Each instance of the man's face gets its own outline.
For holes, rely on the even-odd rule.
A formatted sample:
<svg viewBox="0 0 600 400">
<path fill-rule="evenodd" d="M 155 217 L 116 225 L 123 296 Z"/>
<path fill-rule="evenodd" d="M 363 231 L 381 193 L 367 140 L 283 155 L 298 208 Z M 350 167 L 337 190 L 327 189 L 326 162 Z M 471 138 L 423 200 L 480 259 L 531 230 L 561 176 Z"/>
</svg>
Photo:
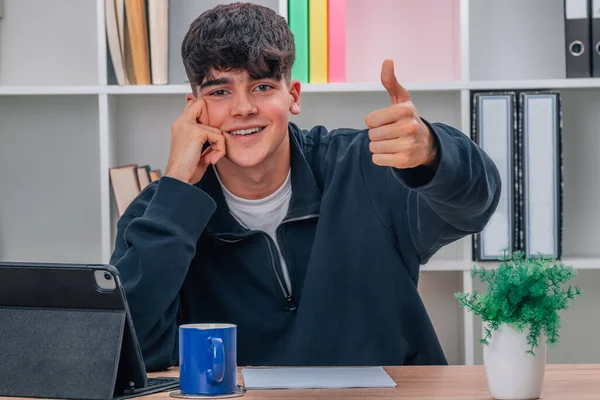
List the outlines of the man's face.
<svg viewBox="0 0 600 400">
<path fill-rule="evenodd" d="M 198 95 L 206 101 L 209 125 L 220 129 L 225 136 L 226 148 L 226 159 L 241 167 L 255 167 L 271 157 L 276 158 L 282 147 L 287 145 L 289 113 L 296 114 L 300 113 L 300 85 L 298 81 L 286 82 L 285 78 L 278 80 L 267 78 L 253 80 L 246 71 L 214 71 L 197 87 Z"/>
</svg>

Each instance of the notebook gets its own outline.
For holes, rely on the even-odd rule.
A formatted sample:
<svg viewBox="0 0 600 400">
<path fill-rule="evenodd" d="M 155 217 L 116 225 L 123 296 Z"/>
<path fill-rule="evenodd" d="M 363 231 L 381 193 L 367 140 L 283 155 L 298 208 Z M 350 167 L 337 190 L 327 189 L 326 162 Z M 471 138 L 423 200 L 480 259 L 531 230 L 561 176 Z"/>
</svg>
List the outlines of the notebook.
<svg viewBox="0 0 600 400">
<path fill-rule="evenodd" d="M 324 388 L 388 388 L 397 386 L 385 370 L 381 367 L 283 367 L 281 368 L 243 368 L 241 372 L 245 387 L 249 389 L 301 389 Z"/>
</svg>

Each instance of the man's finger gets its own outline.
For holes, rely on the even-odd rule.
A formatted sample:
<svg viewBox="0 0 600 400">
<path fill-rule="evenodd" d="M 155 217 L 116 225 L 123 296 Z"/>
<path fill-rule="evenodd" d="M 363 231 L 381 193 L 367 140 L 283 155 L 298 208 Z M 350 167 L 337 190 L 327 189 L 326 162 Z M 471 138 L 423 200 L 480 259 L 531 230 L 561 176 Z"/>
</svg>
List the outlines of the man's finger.
<svg viewBox="0 0 600 400">
<path fill-rule="evenodd" d="M 375 111 L 368 114 L 365 120 L 367 127 L 372 128 L 377 128 L 384 125 L 393 123 L 399 121 L 404 118 L 411 117 L 413 112 L 409 104 L 398 104 L 390 107 Z"/>
<path fill-rule="evenodd" d="M 184 111 L 188 110 L 195 102 L 195 99 L 191 98 L 189 98 L 186 100 L 186 104 L 184 108 Z"/>
<path fill-rule="evenodd" d="M 395 166 L 395 165 L 397 161 L 397 156 L 394 154 L 373 154 L 372 159 L 373 163 L 380 166 Z"/>
<path fill-rule="evenodd" d="M 199 161 L 199 166 L 203 168 L 204 171 L 211 164 L 215 165 L 224 155 L 224 153 L 222 153 L 215 151 L 212 147 L 208 147 L 204 152 L 202 156 Z"/>
<path fill-rule="evenodd" d="M 221 158 L 225 156 L 225 153 L 215 152 L 211 152 L 207 158 L 207 161 L 211 164 L 215 165 Z"/>
<path fill-rule="evenodd" d="M 412 152 L 415 148 L 415 141 L 411 138 L 397 138 L 397 139 L 372 142 L 369 143 L 369 147 L 370 151 L 374 154 L 391 154 L 403 152 Z"/>
<path fill-rule="evenodd" d="M 204 131 L 206 131 L 214 133 L 220 135 L 222 135 L 222 131 L 217 128 L 202 124 L 203 125 L 201 125 L 196 122 L 194 122 L 195 126 Z"/>
<path fill-rule="evenodd" d="M 376 141 L 387 140 L 405 136 L 412 136 L 410 135 L 418 133 L 418 127 L 417 123 L 413 120 L 409 119 L 405 119 L 391 124 L 387 124 L 376 128 L 369 129 L 368 134 L 370 141 Z"/>
<path fill-rule="evenodd" d="M 183 113 L 185 120 L 192 121 L 208 126 L 209 124 L 206 101 L 200 97 L 195 100 L 189 100 Z"/>
<path fill-rule="evenodd" d="M 404 154 L 398 153 L 393 154 L 373 154 L 372 159 L 373 163 L 380 166 L 386 166 L 398 168 L 413 168 L 417 166 L 408 153 Z"/>
<path fill-rule="evenodd" d="M 207 140 L 211 145 L 211 147 L 213 151 L 225 154 L 225 140 L 224 136 L 220 133 L 218 133 L 208 130 L 206 130 L 205 132 Z"/>
<path fill-rule="evenodd" d="M 195 100 L 188 100 L 186 107 L 182 115 L 184 116 L 186 120 L 191 121 L 195 121 L 199 118 L 202 113 L 202 111 L 205 106 L 205 102 L 201 99 Z"/>
<path fill-rule="evenodd" d="M 396 138 L 406 138 L 412 140 L 419 134 L 420 124 L 415 118 L 406 118 L 391 124 L 383 125 L 383 126 L 369 130 L 369 138 L 373 141 L 378 141 Z"/>
<path fill-rule="evenodd" d="M 210 157 L 213 152 L 211 145 L 204 150 L 204 151 L 201 156 L 198 165 L 205 169 L 210 163 Z"/>
<path fill-rule="evenodd" d="M 391 100 L 391 104 L 397 104 L 411 100 L 410 99 L 410 94 L 397 80 L 394 73 L 394 68 L 393 61 L 389 59 L 385 59 L 382 65 L 381 76 L 381 81 L 383 85 L 386 89 L 390 96 Z"/>
</svg>

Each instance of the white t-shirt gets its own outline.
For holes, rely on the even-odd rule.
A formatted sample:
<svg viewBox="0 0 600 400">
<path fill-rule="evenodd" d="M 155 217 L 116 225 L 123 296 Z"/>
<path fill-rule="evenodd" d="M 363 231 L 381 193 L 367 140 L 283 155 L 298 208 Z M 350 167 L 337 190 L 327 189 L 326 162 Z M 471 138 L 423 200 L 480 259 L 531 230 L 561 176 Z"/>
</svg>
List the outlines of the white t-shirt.
<svg viewBox="0 0 600 400">
<path fill-rule="evenodd" d="M 274 242 L 281 261 L 283 276 L 290 294 L 291 294 L 291 283 L 287 266 L 279 248 L 275 232 L 276 229 L 283 220 L 287 213 L 292 193 L 291 182 L 291 169 L 288 173 L 287 177 L 282 186 L 273 193 L 265 198 L 254 200 L 243 199 L 230 192 L 222 183 L 215 168 L 214 169 L 223 191 L 224 196 L 231 213 L 242 226 L 252 230 L 260 230 L 265 232 L 270 235 Z"/>
</svg>

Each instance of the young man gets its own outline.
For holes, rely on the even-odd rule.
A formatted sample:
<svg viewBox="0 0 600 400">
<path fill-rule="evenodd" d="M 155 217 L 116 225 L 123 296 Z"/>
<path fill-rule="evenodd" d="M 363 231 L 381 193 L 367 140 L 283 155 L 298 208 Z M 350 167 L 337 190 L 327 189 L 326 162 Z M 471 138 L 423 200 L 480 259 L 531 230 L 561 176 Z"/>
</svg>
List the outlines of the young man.
<svg viewBox="0 0 600 400">
<path fill-rule="evenodd" d="M 238 364 L 243 365 L 367 365 L 446 364 L 446 360 L 417 289 L 419 269 L 439 248 L 459 238 L 482 230 L 496 208 L 501 190 L 498 171 L 488 156 L 462 133 L 444 124 L 429 124 L 419 116 L 407 92 L 396 80 L 390 60 L 383 63 L 381 79 L 391 98 L 390 107 L 366 115 L 367 130 L 340 129 L 328 132 L 321 125 L 304 132 L 288 121 L 289 113 L 299 114 L 301 84 L 289 77 L 294 58 L 294 40 L 285 20 L 269 9 L 250 4 L 221 5 L 202 14 L 192 24 L 182 44 L 182 55 L 193 93 L 188 95 L 186 108 L 172 126 L 170 155 L 165 177 L 147 187 L 128 208 L 118 224 L 118 236 L 111 262 L 120 270 L 148 370 L 165 368 L 178 363 L 178 324 L 196 322 L 230 322 L 238 325 Z"/>
</svg>

